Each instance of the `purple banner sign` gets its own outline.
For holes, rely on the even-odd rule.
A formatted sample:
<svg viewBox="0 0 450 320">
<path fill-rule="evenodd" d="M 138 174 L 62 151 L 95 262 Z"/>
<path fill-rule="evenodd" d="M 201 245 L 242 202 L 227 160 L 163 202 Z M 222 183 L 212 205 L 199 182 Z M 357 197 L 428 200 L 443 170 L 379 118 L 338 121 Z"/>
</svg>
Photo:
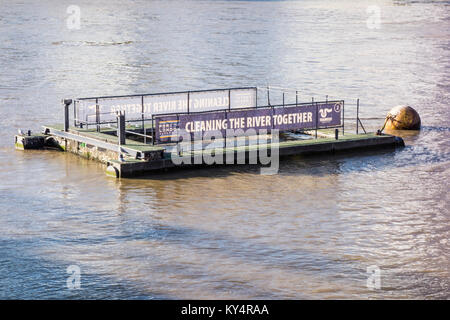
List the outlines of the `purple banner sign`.
<svg viewBox="0 0 450 320">
<path fill-rule="evenodd" d="M 156 143 L 172 142 L 177 142 L 179 138 L 179 130 L 193 134 L 209 132 L 209 133 L 220 132 L 224 138 L 228 129 L 245 131 L 249 129 L 254 129 L 257 131 L 261 129 L 277 129 L 281 131 L 286 130 L 309 129 L 335 127 L 341 125 L 341 118 L 342 102 L 334 102 L 332 103 L 303 105 L 299 106 L 281 107 L 272 108 L 268 107 L 255 109 L 223 111 L 161 116 L 155 116 L 155 139 Z"/>
</svg>

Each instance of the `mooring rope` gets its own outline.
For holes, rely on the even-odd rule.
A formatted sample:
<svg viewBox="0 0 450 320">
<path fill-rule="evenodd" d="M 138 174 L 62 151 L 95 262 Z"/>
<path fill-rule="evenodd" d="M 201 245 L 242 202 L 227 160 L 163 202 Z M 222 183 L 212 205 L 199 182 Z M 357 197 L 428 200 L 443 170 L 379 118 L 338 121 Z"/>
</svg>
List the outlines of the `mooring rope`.
<svg viewBox="0 0 450 320">
<path fill-rule="evenodd" d="M 386 117 L 386 119 L 383 126 L 380 130 L 379 130 L 376 132 L 381 134 L 385 128 L 386 125 L 388 120 L 395 121 L 399 123 L 403 123 L 402 122 L 398 120 L 393 116 L 389 114 Z"/>
</svg>

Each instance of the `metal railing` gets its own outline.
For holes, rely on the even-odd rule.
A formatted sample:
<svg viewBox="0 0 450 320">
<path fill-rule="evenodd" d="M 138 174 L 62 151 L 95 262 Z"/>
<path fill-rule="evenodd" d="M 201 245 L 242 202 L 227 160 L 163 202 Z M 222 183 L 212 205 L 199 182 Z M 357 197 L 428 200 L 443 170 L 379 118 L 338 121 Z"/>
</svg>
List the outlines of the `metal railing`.
<svg viewBox="0 0 450 320">
<path fill-rule="evenodd" d="M 223 92 L 228 98 L 228 108 L 231 107 L 231 92 L 242 90 L 254 90 L 255 94 L 255 105 L 257 105 L 257 87 L 233 87 L 235 88 L 198 90 L 179 91 L 159 93 L 139 94 L 125 95 L 103 96 L 96 97 L 78 98 L 74 100 L 74 126 L 78 127 L 80 123 L 88 121 L 85 119 L 80 119 L 80 115 L 88 112 L 86 106 L 82 103 L 89 102 L 93 105 L 90 106 L 95 106 L 95 110 L 87 115 L 92 116 L 96 118 L 96 122 L 100 122 L 101 115 L 111 113 L 109 112 L 101 112 L 102 107 L 105 107 L 103 101 L 108 100 L 113 101 L 115 100 L 120 101 L 120 99 L 131 99 L 134 103 L 130 104 L 139 107 L 142 118 L 150 112 L 145 112 L 145 105 L 144 100 L 146 97 L 169 96 L 175 97 L 180 95 L 185 99 L 183 107 L 186 107 L 186 111 L 189 112 L 191 104 L 191 96 L 200 93 Z M 227 109 L 227 107 L 223 107 L 222 109 Z"/>
<path fill-rule="evenodd" d="M 259 106 L 257 102 L 258 96 L 256 90 L 256 106 L 249 108 L 231 108 L 230 104 L 226 109 L 222 108 L 213 110 L 203 111 L 189 111 L 189 97 L 190 93 L 219 91 L 229 90 L 250 89 L 261 89 L 261 87 L 243 87 L 223 89 L 195 90 L 163 93 L 164 95 L 177 94 L 188 94 L 188 99 L 187 103 L 188 109 L 186 112 L 173 112 L 157 114 L 150 114 L 143 112 L 134 114 L 134 118 L 126 119 L 125 111 L 111 112 L 100 112 L 101 105 L 98 100 L 104 99 L 127 98 L 140 98 L 141 102 L 142 111 L 144 111 L 144 97 L 161 95 L 160 93 L 148 94 L 124 95 L 95 97 L 89 98 L 80 98 L 76 100 L 67 99 L 63 100 L 65 107 L 65 117 L 64 128 L 66 132 L 69 127 L 69 107 L 73 101 L 74 117 L 73 122 L 75 127 L 89 129 L 89 126 L 95 126 L 97 131 L 101 131 L 102 127 L 108 126 L 117 132 L 117 136 L 127 135 L 133 135 L 143 139 L 146 144 L 150 141 L 155 145 L 155 130 L 154 125 L 155 121 L 155 117 L 171 115 L 176 116 L 187 114 L 236 111 L 249 109 L 272 108 L 276 108 L 296 106 L 304 106 L 313 104 L 317 106 L 337 102 L 342 103 L 342 124 L 338 126 L 328 127 L 327 128 L 342 128 L 342 133 L 345 134 L 345 104 L 344 100 L 329 100 L 327 95 L 325 101 L 315 101 L 313 97 L 310 102 L 298 103 L 298 96 L 299 90 L 286 88 L 267 86 L 267 105 Z M 86 114 L 84 119 L 80 119 L 76 116 L 79 115 L 77 102 L 91 100 L 95 101 L 96 111 L 92 114 Z M 282 102 L 278 104 L 270 104 L 270 90 L 278 90 L 282 92 Z M 359 98 L 357 99 L 356 106 L 356 134 L 359 134 L 359 126 L 366 134 L 366 131 L 359 116 L 360 104 Z M 295 92 L 295 103 L 285 103 L 285 92 Z M 126 129 L 125 125 L 135 123 L 139 123 L 135 131 Z M 119 122 L 122 116 L 125 124 L 123 130 L 121 130 Z M 317 138 L 317 130 L 324 128 L 317 126 L 311 129 L 316 131 L 315 137 Z M 137 119 L 136 115 L 140 116 Z"/>
</svg>

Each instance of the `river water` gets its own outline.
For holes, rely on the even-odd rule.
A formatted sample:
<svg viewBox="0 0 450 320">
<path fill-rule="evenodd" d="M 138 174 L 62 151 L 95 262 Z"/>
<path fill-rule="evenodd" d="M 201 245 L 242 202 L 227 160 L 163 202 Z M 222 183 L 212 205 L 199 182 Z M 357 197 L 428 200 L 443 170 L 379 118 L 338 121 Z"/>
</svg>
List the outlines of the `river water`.
<svg viewBox="0 0 450 320">
<path fill-rule="evenodd" d="M 450 3 L 446 1 L 151 1 L 1 1 L 0 6 L 0 280 L 0 298 L 177 299 L 181 298 L 320 299 L 339 298 L 450 299 L 450 217 L 449 194 L 450 162 Z M 423 127 L 420 133 L 402 134 L 407 145 L 404 149 L 319 157 L 295 157 L 281 161 L 278 175 L 260 175 L 258 167 L 236 166 L 170 172 L 138 179 L 113 180 L 105 175 L 105 166 L 69 154 L 50 151 L 14 151 L 13 135 L 21 128 L 39 132 L 41 124 L 62 123 L 61 98 L 248 86 L 264 86 L 268 84 L 300 89 L 301 101 L 329 98 L 345 99 L 348 130 L 354 130 L 355 100 L 360 97 L 362 123 L 372 131 L 382 126 L 386 111 L 398 104 L 412 105 L 421 115 Z M 80 290 L 69 290 L 67 268 L 73 264 L 80 268 Z M 69 5 L 77 4 L 81 15 L 79 30 L 72 28 Z M 379 8 L 380 25 L 373 18 Z"/>
</svg>

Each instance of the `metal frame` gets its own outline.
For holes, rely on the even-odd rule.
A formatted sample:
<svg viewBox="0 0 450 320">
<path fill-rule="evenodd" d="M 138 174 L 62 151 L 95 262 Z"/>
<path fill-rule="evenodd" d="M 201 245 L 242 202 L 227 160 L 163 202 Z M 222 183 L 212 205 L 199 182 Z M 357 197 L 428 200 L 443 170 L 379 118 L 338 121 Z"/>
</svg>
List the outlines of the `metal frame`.
<svg viewBox="0 0 450 320">
<path fill-rule="evenodd" d="M 100 118 L 101 118 L 101 114 L 110 114 L 113 112 L 100 113 L 100 107 L 99 100 L 105 99 L 126 98 L 132 98 L 141 97 L 141 115 L 142 125 L 145 129 L 144 97 L 152 96 L 164 95 L 179 94 L 187 94 L 187 111 L 189 114 L 190 102 L 190 93 L 206 92 L 223 91 L 228 91 L 228 95 L 229 101 L 228 109 L 231 109 L 231 90 L 242 90 L 255 89 L 255 103 L 257 108 L 257 87 L 233 87 L 235 88 L 230 88 L 199 90 L 179 91 L 158 93 L 140 94 L 125 95 L 105 96 L 94 97 L 80 98 L 74 99 L 74 125 L 76 126 L 86 124 L 87 128 L 91 124 L 95 124 L 98 132 L 100 129 L 100 124 L 105 124 L 109 122 L 102 122 Z M 95 101 L 95 113 L 86 115 L 86 120 L 78 119 L 79 111 L 76 104 L 77 101 L 88 101 L 90 100 Z M 88 117 L 95 115 L 96 121 L 92 123 L 88 121 Z M 220 111 L 225 109 L 221 108 Z"/>
<path fill-rule="evenodd" d="M 319 127 L 317 122 L 314 129 L 316 138 L 318 129 L 331 128 L 342 128 L 342 134 L 345 134 L 345 100 L 328 100 L 328 94 L 325 101 L 315 101 L 313 96 L 310 102 L 299 103 L 299 90 L 286 90 L 295 92 L 295 103 L 285 103 L 285 91 L 283 88 L 282 103 L 272 105 L 270 101 L 270 89 L 277 88 L 269 86 L 262 89 L 267 89 L 267 105 L 258 106 L 258 87 L 239 87 L 220 89 L 194 90 L 143 94 L 121 95 L 78 98 L 73 100 L 73 126 L 82 128 L 85 124 L 87 129 L 91 125 L 95 125 L 97 131 L 101 131 L 101 125 L 106 125 L 117 124 L 117 118 L 113 120 L 102 121 L 101 119 L 103 114 L 113 114 L 116 112 L 107 112 L 101 113 L 99 100 L 103 99 L 126 98 L 130 98 L 141 97 L 141 114 L 138 119 L 133 118 L 129 120 L 125 119 L 125 123 L 141 122 L 143 133 L 141 133 L 125 130 L 125 133 L 132 134 L 143 137 L 146 144 L 148 139 L 151 139 L 153 144 L 155 143 L 154 139 L 155 133 L 155 118 L 162 116 L 173 115 L 178 117 L 184 114 L 193 114 L 219 112 L 227 112 L 253 109 L 260 108 L 274 108 L 295 106 L 314 105 L 318 108 L 321 104 L 342 103 L 342 109 L 341 114 L 342 120 L 342 124 L 338 126 L 326 127 Z M 172 94 L 187 94 L 187 112 L 173 112 L 157 114 L 152 114 L 150 118 L 145 116 L 144 97 L 148 96 L 167 95 Z M 193 113 L 190 109 L 190 93 L 207 92 L 212 92 L 214 91 L 228 91 L 228 95 L 229 103 L 226 109 L 222 108 L 218 109 L 203 111 L 194 111 Z M 248 89 L 256 89 L 256 106 L 231 109 L 231 90 L 245 90 Z M 85 120 L 78 119 L 79 113 L 79 102 L 88 100 L 95 101 L 95 113 L 87 115 Z M 364 133 L 367 133 L 359 117 L 359 112 L 360 106 L 359 99 L 357 99 L 356 108 L 356 134 L 359 134 L 359 126 L 363 129 Z M 65 126 L 66 124 L 69 111 L 65 109 Z M 145 123 L 151 121 L 151 129 L 146 128 Z M 89 121 L 89 118 L 95 116 L 95 121 Z"/>
</svg>

